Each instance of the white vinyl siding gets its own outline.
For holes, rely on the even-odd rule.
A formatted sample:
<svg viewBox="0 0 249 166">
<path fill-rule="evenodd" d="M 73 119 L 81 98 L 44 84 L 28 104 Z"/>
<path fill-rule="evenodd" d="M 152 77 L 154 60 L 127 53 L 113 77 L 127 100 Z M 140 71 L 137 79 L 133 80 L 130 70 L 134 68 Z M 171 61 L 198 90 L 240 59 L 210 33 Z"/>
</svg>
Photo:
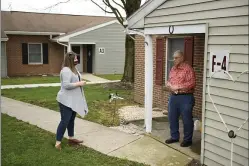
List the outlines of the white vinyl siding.
<svg viewBox="0 0 249 166">
<path fill-rule="evenodd" d="M 6 48 L 6 42 L 2 42 L 1 40 L 1 77 L 6 77 L 7 75 L 7 63 Z"/>
<path fill-rule="evenodd" d="M 162 27 L 172 25 L 190 25 L 208 23 L 208 31 L 207 64 L 209 63 L 209 54 L 211 50 L 229 50 L 230 54 L 229 73 L 235 78 L 242 72 L 248 69 L 248 38 L 249 34 L 248 29 L 248 0 L 168 0 L 155 10 L 145 17 L 144 22 L 144 27 Z M 236 83 L 223 79 L 213 79 L 211 85 L 211 93 L 217 107 L 220 111 L 229 128 L 234 130 L 239 127 L 248 116 L 248 97 L 249 93 L 248 84 L 248 80 L 249 74 L 243 74 Z M 218 166 L 223 165 L 230 165 L 230 140 L 227 134 L 226 130 L 212 104 L 207 94 L 207 88 L 206 90 L 205 113 L 204 135 L 203 160 L 206 165 Z M 234 150 L 234 166 L 243 166 L 248 165 L 248 124 L 245 124 L 235 139 Z M 209 65 L 207 65 L 207 75 L 206 84 L 209 76 Z"/>
<path fill-rule="evenodd" d="M 93 52 L 93 72 L 96 74 L 122 74 L 124 70 L 125 56 L 125 34 L 123 28 L 120 24 L 116 23 L 109 25 L 77 36 L 70 38 L 70 42 L 86 42 L 95 43 L 95 46 Z M 99 48 L 104 48 L 105 50 L 105 54 L 100 54 L 99 52 Z"/>
</svg>

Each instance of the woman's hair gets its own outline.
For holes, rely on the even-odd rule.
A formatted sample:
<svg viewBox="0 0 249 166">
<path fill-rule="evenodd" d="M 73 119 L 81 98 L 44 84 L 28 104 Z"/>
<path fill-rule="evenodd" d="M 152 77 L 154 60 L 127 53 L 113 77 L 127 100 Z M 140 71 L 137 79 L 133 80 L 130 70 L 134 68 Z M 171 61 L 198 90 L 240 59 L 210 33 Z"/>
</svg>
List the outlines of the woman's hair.
<svg viewBox="0 0 249 166">
<path fill-rule="evenodd" d="M 62 67 L 69 67 L 70 68 L 72 72 L 76 73 L 77 71 L 75 67 L 74 61 L 75 57 L 76 55 L 77 57 L 76 53 L 72 52 L 69 52 L 65 54 L 64 62 L 63 63 Z"/>
</svg>

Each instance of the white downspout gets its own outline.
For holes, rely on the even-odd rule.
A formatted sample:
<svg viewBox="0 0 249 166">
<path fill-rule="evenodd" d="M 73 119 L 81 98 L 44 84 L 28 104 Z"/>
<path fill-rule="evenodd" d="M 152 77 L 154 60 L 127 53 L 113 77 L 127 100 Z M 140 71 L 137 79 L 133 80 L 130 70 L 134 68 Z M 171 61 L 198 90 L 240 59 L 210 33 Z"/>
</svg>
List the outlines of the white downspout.
<svg viewBox="0 0 249 166">
<path fill-rule="evenodd" d="M 57 43 L 66 47 L 68 47 L 68 45 L 64 44 L 59 42 L 59 39 L 57 39 Z"/>
<path fill-rule="evenodd" d="M 67 52 L 70 52 L 71 51 L 71 47 L 70 43 L 67 45 L 59 42 L 59 39 L 56 40 L 57 43 L 66 47 L 67 47 Z"/>
</svg>

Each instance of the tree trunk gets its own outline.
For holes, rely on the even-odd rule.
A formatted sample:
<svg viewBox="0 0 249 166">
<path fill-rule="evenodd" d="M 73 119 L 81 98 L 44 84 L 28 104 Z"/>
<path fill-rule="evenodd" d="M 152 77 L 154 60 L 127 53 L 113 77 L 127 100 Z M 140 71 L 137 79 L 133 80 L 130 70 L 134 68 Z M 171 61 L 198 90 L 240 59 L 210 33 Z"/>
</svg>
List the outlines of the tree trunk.
<svg viewBox="0 0 249 166">
<path fill-rule="evenodd" d="M 135 41 L 128 35 L 126 35 L 125 48 L 125 63 L 124 72 L 122 80 L 122 82 L 127 82 L 134 83 L 134 76 L 135 54 Z M 126 0 L 125 8 L 126 14 L 126 19 L 132 15 L 133 13 L 139 9 L 141 2 L 141 0 Z M 132 35 L 130 35 L 134 38 L 136 36 Z"/>
<path fill-rule="evenodd" d="M 122 82 L 129 82 L 133 83 L 134 81 L 134 70 L 135 54 L 135 41 L 128 35 L 126 35 L 125 46 L 125 61 L 124 72 L 122 80 Z M 135 35 L 131 36 L 134 37 L 134 36 Z"/>
</svg>

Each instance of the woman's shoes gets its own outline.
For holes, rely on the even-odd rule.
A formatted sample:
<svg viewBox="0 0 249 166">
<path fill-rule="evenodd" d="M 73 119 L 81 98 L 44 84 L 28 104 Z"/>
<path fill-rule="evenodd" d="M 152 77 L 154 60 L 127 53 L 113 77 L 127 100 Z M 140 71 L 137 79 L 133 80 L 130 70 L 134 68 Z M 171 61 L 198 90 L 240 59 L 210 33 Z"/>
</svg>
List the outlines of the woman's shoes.
<svg viewBox="0 0 249 166">
<path fill-rule="evenodd" d="M 68 142 L 73 143 L 79 144 L 84 142 L 83 141 L 75 139 L 69 139 Z"/>
<path fill-rule="evenodd" d="M 61 144 L 57 144 L 56 146 L 55 144 L 55 148 L 59 150 L 61 150 Z"/>
<path fill-rule="evenodd" d="M 72 146 L 80 145 L 80 144 L 84 142 L 76 139 L 69 139 L 68 142 L 69 145 Z"/>
<path fill-rule="evenodd" d="M 83 141 L 75 139 L 69 139 L 68 141 L 68 145 L 71 146 L 77 146 L 81 144 L 82 142 L 83 144 Z M 55 146 L 56 149 L 61 150 L 62 148 L 61 147 L 61 143 L 57 144 Z"/>
</svg>

